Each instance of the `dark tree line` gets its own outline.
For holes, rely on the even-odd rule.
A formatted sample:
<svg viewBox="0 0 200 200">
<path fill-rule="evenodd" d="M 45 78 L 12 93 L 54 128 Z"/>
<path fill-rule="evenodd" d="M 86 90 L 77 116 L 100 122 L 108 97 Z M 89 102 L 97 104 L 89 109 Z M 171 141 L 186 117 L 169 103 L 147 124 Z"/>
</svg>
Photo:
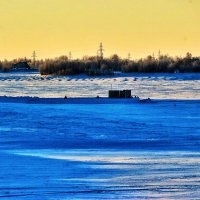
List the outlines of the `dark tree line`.
<svg viewBox="0 0 200 200">
<path fill-rule="evenodd" d="M 33 66 L 31 62 L 31 59 L 23 58 L 17 58 L 19 59 L 14 59 L 10 61 L 6 60 L 0 61 L 0 70 L 4 72 L 8 72 L 11 71 L 16 64 L 22 62 L 26 63 L 31 67 L 33 68 Z"/>
<path fill-rule="evenodd" d="M 193 56 L 188 52 L 184 58 L 177 57 L 175 58 L 165 55 L 160 55 L 159 58 L 154 58 L 153 56 L 149 56 L 144 59 L 136 60 L 121 59 L 118 55 L 114 55 L 109 58 L 104 58 L 106 59 L 100 60 L 95 57 L 85 57 L 81 60 L 77 60 L 69 61 L 67 57 L 60 57 L 56 59 L 46 60 L 39 65 L 39 69 L 41 73 L 46 75 L 50 74 L 57 75 L 68 75 L 79 74 L 84 73 L 90 75 L 112 75 L 116 71 L 127 73 L 137 72 L 142 73 L 174 73 L 178 72 L 182 73 L 191 72 L 200 72 L 200 58 L 196 57 L 191 57 Z"/>
<path fill-rule="evenodd" d="M 138 72 L 141 73 L 174 73 L 178 72 L 182 73 L 191 72 L 200 72 L 200 57 L 194 57 L 188 52 L 185 57 L 182 58 L 178 57 L 174 58 L 167 55 L 160 55 L 158 59 L 152 56 L 149 56 L 143 59 L 138 60 L 134 60 L 122 59 L 118 55 L 114 55 L 109 58 L 106 58 L 102 60 L 96 57 L 86 57 L 86 56 L 81 59 L 69 60 L 67 56 L 63 56 L 53 59 L 38 60 L 34 63 L 42 75 L 74 75 L 79 74 L 98 75 L 112 75 L 116 71 L 120 71 L 126 73 Z M 21 61 L 20 60 L 6 61 L 0 61 L 0 68 L 4 71 L 8 71 L 14 63 Z M 30 59 L 26 61 L 32 66 Z"/>
</svg>

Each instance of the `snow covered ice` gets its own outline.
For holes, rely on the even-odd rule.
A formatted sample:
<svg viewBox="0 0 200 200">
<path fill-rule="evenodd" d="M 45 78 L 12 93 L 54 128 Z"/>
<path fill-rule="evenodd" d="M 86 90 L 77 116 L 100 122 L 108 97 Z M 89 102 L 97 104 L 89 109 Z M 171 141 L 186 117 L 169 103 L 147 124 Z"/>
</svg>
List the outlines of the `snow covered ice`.
<svg viewBox="0 0 200 200">
<path fill-rule="evenodd" d="M 117 75 L 113 78 L 107 77 L 97 77 L 90 78 L 85 76 L 69 77 L 42 77 L 37 74 L 14 74 L 0 74 L 0 95 L 17 96 L 62 97 L 67 94 L 72 97 L 79 96 L 83 97 L 88 96 L 95 97 L 96 95 L 107 96 L 107 91 L 111 86 L 122 89 L 132 89 L 135 94 L 144 98 L 150 97 L 156 99 L 161 99 L 155 104 L 145 104 L 77 105 L 63 105 L 10 103 L 6 102 L 0 104 L 0 198 L 15 200 L 51 200 L 82 199 L 200 199 L 200 152 L 199 148 L 200 142 L 200 74 L 151 74 Z"/>
<path fill-rule="evenodd" d="M 26 96 L 49 97 L 63 97 L 66 95 L 69 97 L 96 97 L 97 95 L 107 97 L 107 91 L 112 88 L 115 89 L 132 89 L 134 94 L 142 98 L 147 98 L 149 97 L 158 99 L 162 98 L 163 99 L 200 99 L 200 75 L 191 73 L 181 74 L 124 74 L 118 73 L 113 77 L 106 76 L 104 77 L 89 77 L 85 75 L 71 76 L 62 77 L 46 76 L 41 76 L 37 73 L 24 73 L 0 73 L 0 96 L 6 95 L 9 96 Z"/>
</svg>

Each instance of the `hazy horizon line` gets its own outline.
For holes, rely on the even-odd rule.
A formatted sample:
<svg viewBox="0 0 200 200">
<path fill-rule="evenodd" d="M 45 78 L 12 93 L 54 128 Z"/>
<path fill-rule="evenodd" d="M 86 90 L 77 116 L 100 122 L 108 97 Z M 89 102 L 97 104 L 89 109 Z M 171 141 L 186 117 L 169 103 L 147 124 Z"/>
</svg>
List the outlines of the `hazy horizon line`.
<svg viewBox="0 0 200 200">
<path fill-rule="evenodd" d="M 72 51 L 71 50 L 68 54 L 63 54 L 52 56 L 46 57 L 48 56 L 38 56 L 37 51 L 36 52 L 36 60 L 37 60 L 55 59 L 64 56 L 68 57 L 68 58 L 70 57 L 69 54 L 71 52 L 71 60 L 80 60 L 85 58 L 83 57 L 98 57 L 97 54 L 87 54 L 80 56 L 74 56 Z M 148 58 L 146 57 L 151 56 L 155 58 L 159 58 L 159 51 L 157 52 L 153 52 L 149 54 L 143 55 L 145 56 L 140 56 L 134 57 L 134 54 L 130 53 L 130 52 L 126 54 L 128 55 L 127 56 L 119 54 L 120 53 L 112 53 L 108 55 L 104 55 L 104 58 L 107 59 L 113 56 L 113 55 L 117 55 L 122 59 L 128 59 L 128 57 L 131 60 L 138 60 Z M 165 56 L 171 57 L 173 58 L 177 58 L 175 57 L 181 58 L 185 57 L 187 53 L 189 53 L 193 56 L 191 57 L 195 57 L 199 58 L 200 56 L 200 55 L 192 55 L 194 54 L 189 51 L 186 51 L 185 54 L 180 54 L 172 55 L 168 53 L 164 53 L 160 51 L 160 55 Z M 0 58 L 0 61 L 6 61 L 4 60 L 11 61 L 18 59 L 32 59 L 32 55 L 28 56 L 22 56 L 6 58 Z M 130 57 L 129 57 L 129 53 L 130 55 Z"/>
</svg>

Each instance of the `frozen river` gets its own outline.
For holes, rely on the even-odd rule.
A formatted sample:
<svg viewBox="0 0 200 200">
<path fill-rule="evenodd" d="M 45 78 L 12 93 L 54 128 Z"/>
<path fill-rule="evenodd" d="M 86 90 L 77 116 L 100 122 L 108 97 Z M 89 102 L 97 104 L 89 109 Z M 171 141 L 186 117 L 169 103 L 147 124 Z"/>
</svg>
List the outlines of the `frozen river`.
<svg viewBox="0 0 200 200">
<path fill-rule="evenodd" d="M 119 73 L 112 77 L 89 77 L 84 75 L 74 76 L 59 77 L 49 76 L 41 76 L 37 73 L 0 73 L 0 96 L 4 95 L 13 96 L 27 96 L 50 97 L 63 97 L 66 95 L 69 97 L 86 97 L 107 96 L 107 91 L 112 88 L 115 89 L 132 89 L 134 95 L 140 96 L 142 98 L 146 98 L 179 99 L 200 99 L 200 73 L 192 74 L 131 74 L 123 74 Z"/>
<path fill-rule="evenodd" d="M 200 199 L 200 112 L 199 75 L 189 74 L 181 75 L 155 75 L 151 77 L 139 75 L 111 78 L 90 78 L 79 77 L 75 78 L 63 77 L 41 77 L 37 74 L 23 74 L 19 75 L 13 74 L 1 74 L 0 79 L 1 95 L 27 96 L 27 95 L 44 97 L 51 96 L 62 97 L 66 92 L 72 96 L 77 95 L 81 96 L 106 95 L 105 91 L 115 82 L 124 88 L 132 87 L 138 95 L 144 97 L 180 99 L 197 99 L 193 100 L 167 101 L 162 99 L 156 103 L 150 104 L 76 105 L 25 104 L 0 102 L 0 198 L 4 200 L 50 200 L 85 199 Z M 95 91 L 90 93 L 91 88 Z M 130 81 L 136 78 L 136 81 Z"/>
<path fill-rule="evenodd" d="M 0 177 L 0 197 L 4 199 L 20 200 L 71 199 L 198 199 L 200 195 L 200 153 L 199 149 L 200 141 L 200 116 L 199 101 L 179 101 L 178 103 L 162 101 L 155 104 L 91 105 L 42 105 L 6 103 L 0 104 Z"/>
</svg>

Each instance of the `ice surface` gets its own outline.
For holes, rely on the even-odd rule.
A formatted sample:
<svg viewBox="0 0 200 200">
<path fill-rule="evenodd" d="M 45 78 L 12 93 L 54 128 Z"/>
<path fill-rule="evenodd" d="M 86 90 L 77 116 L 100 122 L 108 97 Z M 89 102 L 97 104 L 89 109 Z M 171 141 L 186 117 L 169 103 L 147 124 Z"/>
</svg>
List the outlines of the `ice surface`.
<svg viewBox="0 0 200 200">
<path fill-rule="evenodd" d="M 116 89 L 132 89 L 134 94 L 143 98 L 164 99 L 151 104 L 128 103 L 122 104 L 105 104 L 101 105 L 91 104 L 53 104 L 33 102 L 10 103 L 4 99 L 0 104 L 0 198 L 4 200 L 43 200 L 90 199 L 191 199 L 200 199 L 200 78 L 200 74 L 117 74 L 113 77 L 97 77 L 77 76 L 65 77 L 41 76 L 37 73 L 0 73 L 0 96 L 29 96 L 62 98 L 66 95 L 70 97 L 86 97 L 107 96 L 107 90 L 111 88 Z M 165 99 L 178 99 L 178 101 Z"/>
<path fill-rule="evenodd" d="M 0 171 L 2 179 L 0 183 L 1 190 L 0 195 L 1 198 L 23 200 L 32 199 L 36 200 L 49 199 L 60 200 L 69 199 L 199 199 L 200 191 L 200 174 L 199 170 L 200 164 L 200 153 L 192 152 L 133 152 L 104 151 L 92 150 L 61 151 L 38 150 L 40 151 L 14 152 L 14 155 L 8 153 L 0 154 L 0 159 L 5 161 L 0 163 L 1 168 L 4 172 Z M 61 156 L 65 158 L 60 159 Z"/>
<path fill-rule="evenodd" d="M 161 74 L 124 74 L 118 73 L 113 77 L 89 77 L 85 75 L 73 76 L 58 77 L 50 76 L 41 76 L 37 73 L 34 72 L 30 73 L 24 73 L 0 73 L 0 96 L 6 95 L 9 96 L 27 96 L 50 97 L 63 97 L 66 95 L 69 97 L 86 97 L 107 96 L 107 91 L 112 88 L 115 89 L 132 89 L 134 95 L 140 96 L 142 98 L 147 98 L 180 99 L 200 99 L 200 74 Z"/>
<path fill-rule="evenodd" d="M 70 105 L 30 104 L 0 103 L 0 198 L 15 200 L 51 200 L 82 199 L 200 199 L 200 152 L 199 148 L 200 140 L 200 101 L 163 101 L 153 104 L 124 104 L 102 105 Z"/>
</svg>

